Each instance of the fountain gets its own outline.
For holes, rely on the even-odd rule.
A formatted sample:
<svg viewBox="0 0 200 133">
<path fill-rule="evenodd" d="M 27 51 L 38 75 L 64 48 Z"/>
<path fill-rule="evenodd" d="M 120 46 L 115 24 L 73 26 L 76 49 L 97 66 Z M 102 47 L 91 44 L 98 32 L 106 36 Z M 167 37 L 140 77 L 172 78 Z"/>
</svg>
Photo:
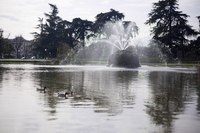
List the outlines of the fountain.
<svg viewBox="0 0 200 133">
<path fill-rule="evenodd" d="M 98 39 L 97 38 L 93 38 L 93 39 L 89 46 L 83 48 L 79 50 L 78 55 L 77 53 L 76 58 L 78 62 L 75 63 L 79 64 L 83 64 L 88 61 L 89 62 L 95 62 L 99 61 L 99 64 L 104 61 L 107 60 L 107 66 L 121 67 L 130 68 L 135 68 L 140 67 L 139 58 L 132 39 L 137 34 L 138 30 L 138 28 L 134 22 L 128 21 L 118 21 L 114 23 L 112 22 L 107 22 L 104 26 L 100 35 Z"/>
<path fill-rule="evenodd" d="M 140 67 L 139 58 L 137 54 L 135 53 L 134 52 L 133 48 L 131 47 L 126 48 L 128 49 L 123 50 L 119 50 L 110 55 L 108 61 L 108 66 L 122 67 L 131 68 L 135 68 Z"/>
<path fill-rule="evenodd" d="M 103 30 L 104 34 L 109 38 L 103 41 L 114 46 L 116 48 L 112 50 L 112 54 L 109 56 L 108 61 L 108 66 L 122 67 L 131 68 L 135 68 L 140 67 L 139 58 L 133 45 L 132 46 L 131 38 L 133 37 L 132 33 L 134 33 L 134 37 L 137 34 L 138 28 L 134 22 L 121 22 L 119 21 L 114 23 L 110 22 L 106 23 Z"/>
</svg>

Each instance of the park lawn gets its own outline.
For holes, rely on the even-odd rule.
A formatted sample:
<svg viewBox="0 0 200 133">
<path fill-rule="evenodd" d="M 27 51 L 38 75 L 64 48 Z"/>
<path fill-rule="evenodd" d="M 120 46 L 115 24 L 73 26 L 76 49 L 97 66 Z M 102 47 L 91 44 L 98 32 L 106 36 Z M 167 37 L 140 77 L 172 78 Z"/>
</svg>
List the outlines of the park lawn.
<svg viewBox="0 0 200 133">
<path fill-rule="evenodd" d="M 50 63 L 51 61 L 52 60 L 42 59 L 0 59 L 0 63 Z"/>
<path fill-rule="evenodd" d="M 200 64 L 198 63 L 141 63 L 139 64 L 144 65 L 157 66 L 165 66 L 172 67 L 179 66 L 192 67 L 200 67 Z"/>
</svg>

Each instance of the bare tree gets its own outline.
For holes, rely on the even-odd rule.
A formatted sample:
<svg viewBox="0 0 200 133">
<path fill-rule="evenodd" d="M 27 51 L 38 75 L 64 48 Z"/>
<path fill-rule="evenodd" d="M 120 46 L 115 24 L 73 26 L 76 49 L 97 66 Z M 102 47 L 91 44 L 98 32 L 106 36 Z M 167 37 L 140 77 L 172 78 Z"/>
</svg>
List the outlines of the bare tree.
<svg viewBox="0 0 200 133">
<path fill-rule="evenodd" d="M 15 39 L 13 41 L 13 46 L 16 53 L 16 57 L 19 58 L 20 58 L 20 48 L 22 47 L 24 38 L 20 35 L 20 36 L 15 37 Z"/>
</svg>

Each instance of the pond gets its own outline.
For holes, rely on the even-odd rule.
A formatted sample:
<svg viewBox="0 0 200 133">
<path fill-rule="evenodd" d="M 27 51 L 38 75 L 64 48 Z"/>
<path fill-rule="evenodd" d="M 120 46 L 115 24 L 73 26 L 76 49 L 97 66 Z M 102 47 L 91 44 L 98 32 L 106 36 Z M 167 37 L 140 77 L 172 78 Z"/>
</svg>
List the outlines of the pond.
<svg viewBox="0 0 200 133">
<path fill-rule="evenodd" d="M 158 133 L 162 132 L 177 133 L 198 133 L 200 130 L 200 78 L 199 69 L 192 67 L 188 68 L 184 67 L 173 67 L 145 66 L 135 69 L 113 68 L 102 66 L 88 65 L 84 66 L 66 65 L 54 65 L 12 64 L 0 64 L 0 133 L 67 133 L 134 133 Z M 58 97 L 57 92 L 73 91 L 73 95 L 63 98 Z M 42 88 L 47 87 L 46 93 L 35 88 Z"/>
</svg>

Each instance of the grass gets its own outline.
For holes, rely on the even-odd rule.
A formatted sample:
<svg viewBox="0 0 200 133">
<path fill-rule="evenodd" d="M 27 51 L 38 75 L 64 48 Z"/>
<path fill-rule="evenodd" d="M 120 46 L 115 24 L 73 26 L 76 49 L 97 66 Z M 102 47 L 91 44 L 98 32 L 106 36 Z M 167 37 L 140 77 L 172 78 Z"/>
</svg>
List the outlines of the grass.
<svg viewBox="0 0 200 133">
<path fill-rule="evenodd" d="M 43 59 L 0 59 L 0 63 L 37 63 L 46 64 L 51 63 L 51 60 Z"/>
<path fill-rule="evenodd" d="M 170 66 L 168 67 L 172 66 L 170 67 L 179 66 L 192 67 L 200 67 L 200 64 L 196 63 L 166 63 L 168 64 L 162 63 L 141 63 L 141 65 L 145 65 L 156 66 Z"/>
<path fill-rule="evenodd" d="M 200 61 L 195 61 L 191 60 L 187 59 L 189 60 L 185 60 L 181 62 L 176 61 L 167 63 L 163 63 L 162 61 L 157 58 L 140 58 L 140 61 L 141 65 L 145 65 L 158 66 L 178 66 L 193 67 L 200 67 Z"/>
</svg>

